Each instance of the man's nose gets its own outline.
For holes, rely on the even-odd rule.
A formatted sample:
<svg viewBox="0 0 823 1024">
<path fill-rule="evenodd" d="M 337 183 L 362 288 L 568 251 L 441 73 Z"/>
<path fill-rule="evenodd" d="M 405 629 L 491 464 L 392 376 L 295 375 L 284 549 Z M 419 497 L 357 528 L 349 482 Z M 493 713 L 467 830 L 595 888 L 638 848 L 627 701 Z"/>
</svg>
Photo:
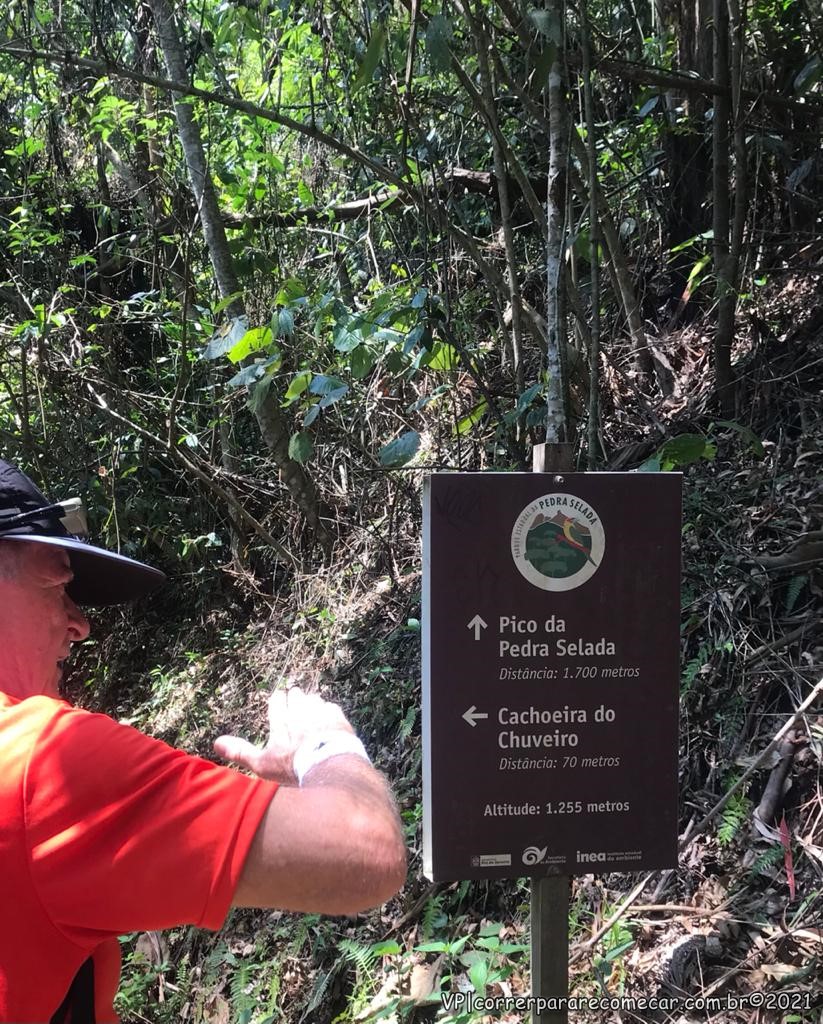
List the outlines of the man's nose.
<svg viewBox="0 0 823 1024">
<path fill-rule="evenodd" d="M 65 597 L 69 628 L 71 642 L 80 642 L 84 640 L 88 637 L 90 630 L 89 622 L 83 613 L 73 600 L 67 594 Z"/>
</svg>

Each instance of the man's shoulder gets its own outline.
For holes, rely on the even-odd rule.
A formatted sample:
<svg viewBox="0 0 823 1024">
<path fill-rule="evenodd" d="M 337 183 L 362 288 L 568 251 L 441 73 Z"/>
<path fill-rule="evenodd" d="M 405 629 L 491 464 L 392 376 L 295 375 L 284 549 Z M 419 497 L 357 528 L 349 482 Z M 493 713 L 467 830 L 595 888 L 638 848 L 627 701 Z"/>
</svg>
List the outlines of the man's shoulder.
<svg viewBox="0 0 823 1024">
<path fill-rule="evenodd" d="M 30 764 L 34 761 L 39 762 L 55 754 L 61 757 L 66 753 L 87 751 L 93 748 L 97 757 L 106 748 L 114 758 L 122 751 L 137 748 L 143 751 L 148 747 L 173 751 L 164 744 L 146 736 L 129 726 L 119 723 L 108 715 L 74 706 L 64 699 L 40 694 L 19 700 L 0 691 L 0 757 L 5 765 L 12 756 L 22 757 Z"/>
<path fill-rule="evenodd" d="M 0 690 L 0 730 L 4 724 L 10 726 L 24 724 L 29 727 L 43 726 L 52 720 L 67 717 L 75 717 L 101 719 L 112 722 L 108 717 L 74 706 L 64 699 L 47 695 L 36 695 L 23 698 L 13 697 Z"/>
<path fill-rule="evenodd" d="M 0 691 L 0 737 L 40 731 L 52 718 L 67 710 L 71 707 L 63 700 L 43 695 L 33 696 L 25 698 L 17 698 Z"/>
</svg>

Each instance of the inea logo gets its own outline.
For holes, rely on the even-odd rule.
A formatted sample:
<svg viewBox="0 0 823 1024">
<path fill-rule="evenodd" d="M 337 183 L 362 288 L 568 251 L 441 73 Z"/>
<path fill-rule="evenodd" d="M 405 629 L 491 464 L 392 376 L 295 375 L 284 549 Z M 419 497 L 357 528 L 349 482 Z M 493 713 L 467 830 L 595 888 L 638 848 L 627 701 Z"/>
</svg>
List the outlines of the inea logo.
<svg viewBox="0 0 823 1024">
<path fill-rule="evenodd" d="M 578 863 L 591 863 L 606 862 L 606 854 L 603 852 L 585 852 L 577 851 L 576 858 Z"/>
</svg>

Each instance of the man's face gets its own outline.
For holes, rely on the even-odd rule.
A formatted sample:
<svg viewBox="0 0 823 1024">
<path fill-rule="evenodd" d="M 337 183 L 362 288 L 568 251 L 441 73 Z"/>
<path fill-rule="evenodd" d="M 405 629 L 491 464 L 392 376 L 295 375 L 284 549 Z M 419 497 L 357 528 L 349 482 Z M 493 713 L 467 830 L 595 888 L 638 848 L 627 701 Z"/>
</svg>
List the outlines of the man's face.
<svg viewBox="0 0 823 1024">
<path fill-rule="evenodd" d="M 39 694 L 57 696 L 64 660 L 68 657 L 72 644 L 88 637 L 89 626 L 85 617 L 65 591 L 72 577 L 68 554 L 63 549 L 43 544 L 14 542 L 19 551 L 16 570 L 10 578 L 0 579 L 0 690 L 21 698 Z"/>
</svg>

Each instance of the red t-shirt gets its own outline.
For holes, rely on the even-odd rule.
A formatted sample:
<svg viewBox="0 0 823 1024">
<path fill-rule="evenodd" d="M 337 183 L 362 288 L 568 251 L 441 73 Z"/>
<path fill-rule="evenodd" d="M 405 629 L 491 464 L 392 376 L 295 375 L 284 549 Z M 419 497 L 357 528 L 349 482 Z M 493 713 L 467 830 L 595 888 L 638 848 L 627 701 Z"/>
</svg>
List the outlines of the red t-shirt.
<svg viewBox="0 0 823 1024">
<path fill-rule="evenodd" d="M 131 931 L 161 929 L 186 923 L 217 930 L 226 917 L 252 839 L 277 786 L 173 749 L 105 716 L 73 708 L 64 701 L 42 696 L 19 700 L 0 694 L 0 1022 L 47 1022 L 64 998 L 79 967 L 92 954 L 95 965 L 95 1007 L 98 1024 L 118 1021 L 112 1005 L 120 974 L 119 935 Z"/>
</svg>

